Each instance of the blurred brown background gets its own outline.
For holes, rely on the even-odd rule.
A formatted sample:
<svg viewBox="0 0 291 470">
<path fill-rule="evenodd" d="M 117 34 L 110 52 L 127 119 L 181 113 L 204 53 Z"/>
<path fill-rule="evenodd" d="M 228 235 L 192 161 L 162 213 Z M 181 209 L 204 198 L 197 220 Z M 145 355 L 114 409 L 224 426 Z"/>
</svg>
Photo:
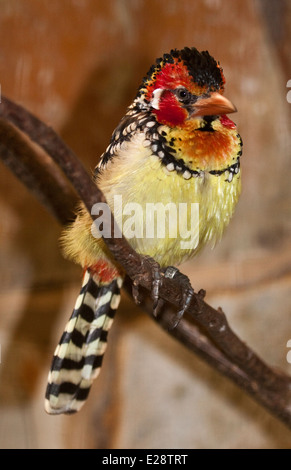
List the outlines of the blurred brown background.
<svg viewBox="0 0 291 470">
<path fill-rule="evenodd" d="M 223 66 L 227 81 L 226 94 L 236 105 L 239 111 L 234 117 L 244 142 L 242 165 L 243 191 L 236 214 L 221 243 L 214 251 L 208 250 L 181 269 L 190 276 L 194 289 L 206 288 L 208 302 L 215 307 L 222 306 L 234 330 L 269 363 L 291 373 L 291 365 L 287 361 L 287 342 L 291 337 L 290 315 L 291 301 L 291 165 L 291 104 L 287 100 L 287 82 L 291 77 L 291 0 L 146 0 L 61 0 L 0 0 L 0 79 L 2 94 L 23 105 L 53 127 L 75 151 L 90 171 L 107 145 L 112 131 L 134 96 L 139 83 L 156 57 L 173 48 L 196 46 L 199 50 L 207 49 Z M 77 416 L 46 416 L 43 407 L 43 398 L 51 357 L 79 291 L 81 274 L 79 268 L 64 260 L 60 253 L 58 242 L 61 229 L 46 211 L 1 163 L 0 170 L 0 333 L 1 353 L 0 376 L 0 448 L 290 448 L 291 434 L 285 426 L 272 417 L 232 384 L 167 336 L 124 296 L 123 304 L 112 329 L 101 375 L 94 386 L 87 404 Z"/>
</svg>

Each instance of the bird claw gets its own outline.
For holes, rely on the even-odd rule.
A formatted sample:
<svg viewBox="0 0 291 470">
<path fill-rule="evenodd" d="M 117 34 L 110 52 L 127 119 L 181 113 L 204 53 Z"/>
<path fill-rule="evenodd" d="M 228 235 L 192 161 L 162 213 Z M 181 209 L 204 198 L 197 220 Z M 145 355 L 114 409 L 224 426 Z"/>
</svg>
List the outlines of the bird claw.
<svg viewBox="0 0 291 470">
<path fill-rule="evenodd" d="M 159 298 L 159 292 L 162 276 L 163 274 L 159 265 L 154 259 L 148 256 L 142 256 L 142 265 L 146 267 L 146 270 L 151 272 L 151 278 L 152 284 L 151 295 L 154 303 L 153 306 L 153 312 L 155 317 L 157 316 L 164 302 L 163 300 Z M 133 283 L 132 290 L 133 298 L 138 305 L 141 301 L 139 293 L 139 287 L 141 279 L 144 277 L 144 274 L 140 274 L 135 277 Z"/>
<path fill-rule="evenodd" d="M 173 330 L 177 327 L 185 312 L 189 306 L 192 298 L 194 294 L 194 291 L 191 285 L 189 278 L 178 270 L 178 269 L 170 265 L 165 272 L 165 277 L 173 279 L 175 277 L 179 278 L 179 282 L 183 290 L 183 294 L 181 302 L 181 307 L 176 316 L 172 324 L 169 328 L 169 330 Z"/>
<path fill-rule="evenodd" d="M 138 305 L 140 304 L 142 300 L 140 295 L 139 288 L 139 283 L 137 279 L 134 279 L 132 285 L 132 295 L 135 303 Z"/>
</svg>

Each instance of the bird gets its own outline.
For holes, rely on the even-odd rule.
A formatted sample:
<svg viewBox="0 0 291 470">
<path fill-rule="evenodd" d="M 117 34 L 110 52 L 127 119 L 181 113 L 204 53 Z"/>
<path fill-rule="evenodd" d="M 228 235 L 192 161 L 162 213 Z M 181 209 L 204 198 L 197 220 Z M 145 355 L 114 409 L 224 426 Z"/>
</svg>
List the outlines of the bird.
<svg viewBox="0 0 291 470">
<path fill-rule="evenodd" d="M 177 266 L 193 257 L 206 245 L 213 247 L 220 239 L 233 214 L 241 192 L 240 160 L 242 153 L 242 140 L 236 125 L 227 115 L 237 111 L 233 103 L 224 96 L 225 79 L 222 67 L 207 51 L 199 51 L 193 46 L 181 49 L 173 49 L 156 60 L 142 80 L 134 99 L 112 134 L 108 147 L 101 156 L 93 174 L 94 181 L 106 197 L 106 203 L 122 227 L 122 233 L 136 252 L 156 261 L 162 268 Z M 45 411 L 50 414 L 70 414 L 79 411 L 86 401 L 94 379 L 99 375 L 107 343 L 107 337 L 120 301 L 120 292 L 125 274 L 122 267 L 116 262 L 100 234 L 103 228 L 99 218 L 96 225 L 87 209 L 80 202 L 74 221 L 65 228 L 61 238 L 64 256 L 80 265 L 83 271 L 83 283 L 72 314 L 54 353 L 45 395 Z M 159 233 L 152 231 L 158 219 L 170 225 Z M 184 233 L 178 231 L 172 236 L 171 229 L 175 232 L 177 222 L 182 222 Z M 182 208 L 179 214 L 165 210 L 165 206 Z M 199 207 L 198 215 L 193 220 L 192 207 Z M 155 209 L 158 205 L 163 212 L 146 210 L 150 207 Z M 190 240 L 185 240 L 185 233 L 190 234 Z"/>
</svg>

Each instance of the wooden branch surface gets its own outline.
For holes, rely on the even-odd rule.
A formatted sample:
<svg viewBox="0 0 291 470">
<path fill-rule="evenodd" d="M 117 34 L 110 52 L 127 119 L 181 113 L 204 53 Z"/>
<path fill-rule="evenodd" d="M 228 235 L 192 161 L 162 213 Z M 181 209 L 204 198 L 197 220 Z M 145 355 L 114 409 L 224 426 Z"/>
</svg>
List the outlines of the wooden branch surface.
<svg viewBox="0 0 291 470">
<path fill-rule="evenodd" d="M 72 216 L 72 208 L 76 201 L 76 194 L 84 203 L 90 214 L 92 205 L 98 202 L 106 202 L 104 195 L 96 186 L 78 158 L 53 130 L 21 106 L 2 96 L 0 107 L 0 156 L 13 173 L 31 190 L 60 223 L 65 224 Z M 216 310 L 206 303 L 202 295 L 196 292 L 186 313 L 176 328 L 168 332 L 183 344 L 201 357 L 217 370 L 222 373 L 253 397 L 270 412 L 291 428 L 291 377 L 269 366 L 232 331 L 222 310 Z M 145 289 L 141 306 L 152 316 L 152 302 L 146 291 L 151 292 L 152 284 L 152 273 L 143 260 L 131 247 L 124 237 L 118 238 L 111 237 L 104 240 L 117 261 L 124 269 L 128 276 L 125 288 L 131 296 L 132 281 L 138 278 L 141 286 Z M 162 283 L 159 292 L 160 297 L 167 302 L 156 320 L 164 329 L 168 330 L 180 306 L 184 288 L 178 277 L 173 279 L 162 278 Z M 114 219 L 112 215 L 104 222 L 114 228 Z"/>
</svg>

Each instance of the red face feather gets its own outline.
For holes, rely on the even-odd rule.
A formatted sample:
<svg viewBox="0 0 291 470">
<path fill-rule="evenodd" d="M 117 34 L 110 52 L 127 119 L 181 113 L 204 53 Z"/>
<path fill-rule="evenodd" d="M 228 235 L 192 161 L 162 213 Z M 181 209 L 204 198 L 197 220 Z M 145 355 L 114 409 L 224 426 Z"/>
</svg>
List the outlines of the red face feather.
<svg viewBox="0 0 291 470">
<path fill-rule="evenodd" d="M 171 127 L 182 125 L 185 120 L 188 116 L 187 111 L 181 107 L 176 98 L 174 94 L 171 91 L 165 90 L 162 95 L 159 102 L 159 109 L 152 109 L 156 116 L 159 123 L 168 125 Z"/>
</svg>

